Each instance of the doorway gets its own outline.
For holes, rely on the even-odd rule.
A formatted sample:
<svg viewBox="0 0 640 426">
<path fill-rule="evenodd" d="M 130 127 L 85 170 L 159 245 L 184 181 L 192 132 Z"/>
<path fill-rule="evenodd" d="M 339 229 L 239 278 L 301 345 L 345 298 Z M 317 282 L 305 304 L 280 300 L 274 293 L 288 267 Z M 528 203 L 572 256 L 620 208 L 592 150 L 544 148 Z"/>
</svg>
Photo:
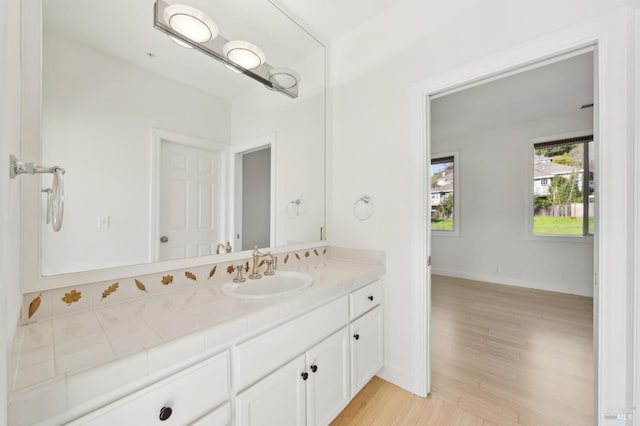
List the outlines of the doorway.
<svg viewBox="0 0 640 426">
<path fill-rule="evenodd" d="M 242 195 L 240 199 L 241 203 L 239 210 L 241 229 L 239 233 L 241 244 L 240 250 L 249 249 L 255 247 L 266 247 L 270 245 L 271 200 L 270 194 L 271 184 L 270 180 L 271 176 L 271 147 L 265 147 L 249 152 L 238 154 L 241 158 L 241 189 Z"/>
<path fill-rule="evenodd" d="M 224 210 L 221 203 L 224 198 L 224 175 L 223 152 L 229 147 L 215 142 L 168 131 L 152 129 L 152 195 L 151 208 L 150 257 L 155 261 L 164 261 L 204 256 L 215 254 L 216 247 L 224 238 Z"/>
<path fill-rule="evenodd" d="M 577 212 L 580 202 L 589 207 L 588 199 L 598 200 L 588 189 L 598 187 L 589 185 L 589 176 L 597 178 L 596 159 L 578 161 L 579 154 L 587 152 L 581 146 L 592 134 L 595 138 L 591 150 L 596 156 L 599 149 L 594 110 L 597 80 L 593 78 L 595 49 L 587 48 L 553 58 L 432 95 L 427 99 L 429 146 L 427 172 L 427 203 L 431 221 L 427 249 L 434 259 L 426 281 L 431 285 L 431 272 L 449 277 L 525 287 L 593 297 L 592 339 L 597 348 L 598 312 L 598 292 L 594 291 L 593 278 L 597 268 L 597 221 L 588 220 L 589 211 L 597 212 L 597 205 Z M 549 227 L 542 228 L 536 215 L 540 210 L 536 202 L 544 202 L 551 194 L 536 193 L 540 186 L 551 182 L 556 177 L 555 182 L 570 182 L 580 196 L 565 202 L 567 209 L 548 209 L 574 212 L 576 217 L 561 217 L 579 229 L 576 235 L 569 235 L 575 230 L 546 232 Z M 526 77 L 535 75 L 540 81 L 530 81 L 531 91 L 524 93 L 518 87 Z M 539 176 L 541 162 L 548 163 L 549 176 Z M 576 74 L 575 69 L 584 69 L 586 63 L 591 78 Z M 572 277 L 567 265 L 577 265 L 577 273 Z M 558 148 L 557 154 L 540 155 L 545 149 L 550 152 Z M 592 390 L 596 396 L 597 373 Z M 597 350 L 592 364 L 597 366 Z M 555 279 L 553 274 L 562 275 L 563 279 Z M 500 102 L 505 99 L 511 98 L 511 103 Z M 548 248 L 561 251 L 554 254 Z M 431 387 L 431 376 L 426 380 Z"/>
<path fill-rule="evenodd" d="M 232 200 L 230 204 L 232 208 L 230 215 L 233 221 L 231 228 L 233 230 L 232 243 L 235 251 L 249 250 L 255 247 L 261 248 L 273 246 L 275 242 L 275 225 L 276 183 L 275 166 L 276 154 L 275 135 L 269 135 L 247 143 L 231 146 L 231 160 Z"/>
</svg>

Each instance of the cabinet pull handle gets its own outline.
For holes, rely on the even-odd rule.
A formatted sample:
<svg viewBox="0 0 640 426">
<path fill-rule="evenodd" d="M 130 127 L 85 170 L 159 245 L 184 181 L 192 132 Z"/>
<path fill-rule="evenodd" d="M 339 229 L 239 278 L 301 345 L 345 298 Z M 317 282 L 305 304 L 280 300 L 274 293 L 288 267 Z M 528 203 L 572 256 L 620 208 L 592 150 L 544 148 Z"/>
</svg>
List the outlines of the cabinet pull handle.
<svg viewBox="0 0 640 426">
<path fill-rule="evenodd" d="M 360 336 L 359 334 L 354 334 L 353 336 L 355 340 L 359 340 Z"/>
<path fill-rule="evenodd" d="M 307 372 L 303 372 L 301 375 L 302 378 L 305 382 L 308 378 L 308 376 L 309 376 Z"/>
<path fill-rule="evenodd" d="M 313 364 L 315 365 L 311 365 L 310 368 L 313 373 L 315 373 L 318 369 L 317 365 Z"/>
<path fill-rule="evenodd" d="M 160 421 L 164 421 L 170 418 L 172 414 L 172 408 L 170 407 L 162 407 L 160 411 L 159 417 Z"/>
<path fill-rule="evenodd" d="M 375 300 L 374 299 L 374 296 L 371 295 L 371 296 L 366 297 L 371 301 Z"/>
</svg>

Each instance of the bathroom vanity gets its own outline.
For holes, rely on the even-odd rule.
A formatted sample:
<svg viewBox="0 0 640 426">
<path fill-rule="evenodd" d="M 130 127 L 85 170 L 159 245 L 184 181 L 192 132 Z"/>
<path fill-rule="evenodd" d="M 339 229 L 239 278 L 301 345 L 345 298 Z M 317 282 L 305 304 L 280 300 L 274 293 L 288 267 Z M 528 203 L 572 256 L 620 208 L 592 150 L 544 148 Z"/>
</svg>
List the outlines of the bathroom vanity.
<svg viewBox="0 0 640 426">
<path fill-rule="evenodd" d="M 222 273 L 216 280 L 175 281 L 176 289 L 170 291 L 160 284 L 155 295 L 152 288 L 153 276 L 136 277 L 137 282 L 146 282 L 148 292 L 133 293 L 136 297 L 101 305 L 127 286 L 126 279 L 120 280 L 118 290 L 97 302 L 88 310 L 47 318 L 20 326 L 17 335 L 21 339 L 16 384 L 10 403 L 10 425 L 37 424 L 110 425 L 114 424 L 281 425 L 328 424 L 383 365 L 383 256 L 379 253 L 327 247 L 279 253 L 280 263 L 276 272 L 291 271 L 312 277 L 311 286 L 286 296 L 247 300 L 228 295 L 221 289 L 232 280 L 233 273 Z M 28 366 L 53 365 L 54 376 L 40 376 Z M 200 278 L 204 272 L 193 268 L 189 271 L 173 271 L 171 277 L 190 274 Z M 42 363 L 37 360 L 48 347 L 50 341 L 52 359 Z M 73 289 L 92 297 L 92 290 L 81 286 Z M 206 270 L 224 270 L 224 264 L 207 265 Z M 103 357 L 102 346 L 107 346 L 112 356 Z M 42 294 L 43 304 L 50 295 Z"/>
</svg>

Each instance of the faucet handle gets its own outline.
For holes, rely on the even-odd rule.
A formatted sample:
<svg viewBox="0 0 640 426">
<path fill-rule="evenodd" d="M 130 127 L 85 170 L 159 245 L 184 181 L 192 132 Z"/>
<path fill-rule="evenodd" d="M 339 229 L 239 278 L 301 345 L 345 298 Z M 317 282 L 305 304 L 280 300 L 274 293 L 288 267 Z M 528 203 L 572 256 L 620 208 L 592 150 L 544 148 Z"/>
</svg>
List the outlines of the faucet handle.
<svg viewBox="0 0 640 426">
<path fill-rule="evenodd" d="M 237 274 L 235 278 L 234 277 L 233 282 L 237 283 L 241 283 L 246 281 L 246 277 L 245 279 L 242 275 L 242 273 L 244 266 L 243 264 L 237 264 L 235 268 L 237 272 Z"/>
<path fill-rule="evenodd" d="M 273 261 L 270 259 L 266 259 L 266 263 L 267 267 L 266 271 L 264 273 L 265 276 L 270 276 L 275 274 L 275 273 L 272 269 Z"/>
</svg>

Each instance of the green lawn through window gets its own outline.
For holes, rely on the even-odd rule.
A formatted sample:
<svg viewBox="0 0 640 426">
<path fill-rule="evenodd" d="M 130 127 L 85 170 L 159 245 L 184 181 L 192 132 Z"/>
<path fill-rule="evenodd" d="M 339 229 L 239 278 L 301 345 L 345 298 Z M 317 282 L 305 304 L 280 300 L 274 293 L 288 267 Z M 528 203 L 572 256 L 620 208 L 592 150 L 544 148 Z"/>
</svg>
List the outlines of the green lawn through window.
<svg viewBox="0 0 640 426">
<path fill-rule="evenodd" d="M 577 236 L 583 235 L 583 225 L 582 218 L 543 216 L 534 216 L 534 234 L 558 235 Z M 453 231 L 453 218 L 435 219 L 431 218 L 431 229 L 436 230 Z M 589 230 L 592 234 L 594 227 L 594 220 L 591 216 L 589 219 Z"/>
<path fill-rule="evenodd" d="M 583 218 L 562 217 L 550 216 L 534 216 L 534 225 L 533 234 L 561 235 L 578 236 L 583 235 Z M 593 217 L 589 217 L 589 231 L 592 232 L 594 228 L 593 223 Z"/>
<path fill-rule="evenodd" d="M 453 222 L 453 218 L 448 218 L 438 219 L 432 218 L 431 221 L 431 229 L 434 230 L 438 230 L 453 231 L 454 227 Z"/>
</svg>

